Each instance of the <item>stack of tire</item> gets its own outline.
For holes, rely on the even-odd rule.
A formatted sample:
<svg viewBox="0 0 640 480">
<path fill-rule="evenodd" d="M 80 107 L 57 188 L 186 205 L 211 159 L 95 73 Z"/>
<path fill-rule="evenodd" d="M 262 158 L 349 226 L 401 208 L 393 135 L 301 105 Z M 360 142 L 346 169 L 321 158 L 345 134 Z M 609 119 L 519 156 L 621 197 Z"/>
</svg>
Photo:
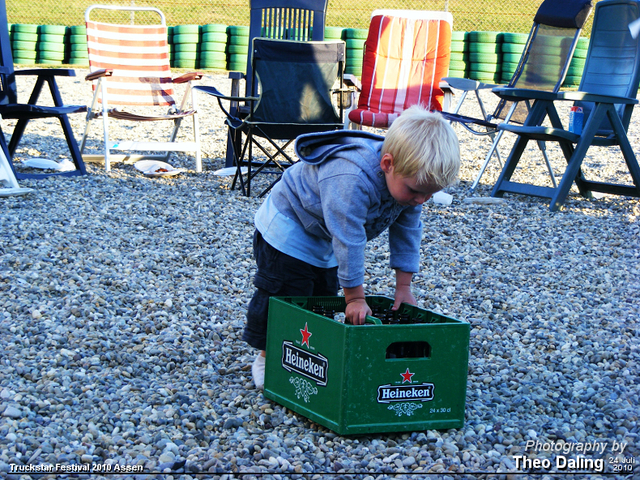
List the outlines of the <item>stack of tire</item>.
<svg viewBox="0 0 640 480">
<path fill-rule="evenodd" d="M 174 26 L 172 30 L 171 41 L 172 46 L 170 50 L 173 58 L 172 68 L 178 68 L 193 69 L 197 68 L 200 38 L 200 25 L 182 25 Z"/>
<path fill-rule="evenodd" d="M 513 76 L 518 65 L 526 44 L 529 35 L 524 33 L 503 33 L 502 54 L 502 64 L 501 83 L 508 84 Z"/>
<path fill-rule="evenodd" d="M 13 59 L 15 64 L 35 64 L 37 57 L 38 29 L 38 25 L 26 24 L 13 24 L 11 27 L 11 38 Z"/>
<path fill-rule="evenodd" d="M 448 76 L 455 78 L 467 78 L 468 76 L 470 64 L 469 65 L 468 32 L 460 31 L 453 31 L 451 39 L 451 47 L 449 71 Z"/>
<path fill-rule="evenodd" d="M 361 76 L 363 64 L 363 54 L 364 46 L 368 33 L 368 29 L 345 28 L 342 32 L 342 38 L 346 44 L 346 50 L 345 73 Z"/>
<path fill-rule="evenodd" d="M 72 65 L 89 66 L 87 39 L 85 26 L 71 26 L 69 29 L 69 50 L 68 63 Z"/>
<path fill-rule="evenodd" d="M 248 57 L 249 41 L 249 26 L 228 26 L 226 31 L 227 35 L 227 46 L 226 50 L 227 70 L 242 72 L 246 73 L 246 69 Z"/>
<path fill-rule="evenodd" d="M 486 31 L 473 31 L 468 33 L 469 55 L 469 78 L 479 81 L 489 83 L 499 83 L 501 78 L 502 49 L 501 51 L 502 34 L 498 32 Z"/>
<path fill-rule="evenodd" d="M 589 38 L 579 38 L 578 43 L 573 55 L 563 86 L 566 87 L 571 88 L 579 86 L 584 68 L 588 50 Z"/>
<path fill-rule="evenodd" d="M 225 70 L 227 65 L 225 52 L 227 40 L 227 25 L 219 24 L 208 24 L 202 26 L 201 30 L 202 36 L 200 45 L 199 62 L 198 68 L 216 70 Z"/>
<path fill-rule="evenodd" d="M 60 25 L 40 25 L 38 28 L 37 63 L 41 64 L 58 65 L 63 64 L 66 58 L 65 52 L 67 43 L 67 27 Z"/>
</svg>

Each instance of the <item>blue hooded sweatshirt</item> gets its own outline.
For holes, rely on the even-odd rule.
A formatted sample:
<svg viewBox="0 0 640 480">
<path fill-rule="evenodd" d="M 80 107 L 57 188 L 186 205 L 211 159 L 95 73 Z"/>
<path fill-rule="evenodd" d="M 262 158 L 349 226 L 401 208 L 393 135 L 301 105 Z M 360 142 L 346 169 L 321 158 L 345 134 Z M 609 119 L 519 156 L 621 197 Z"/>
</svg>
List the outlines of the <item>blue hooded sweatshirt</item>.
<svg viewBox="0 0 640 480">
<path fill-rule="evenodd" d="M 422 233 L 421 206 L 403 206 L 397 203 L 388 191 L 384 173 L 380 168 L 381 150 L 384 138 L 367 132 L 343 130 L 302 135 L 296 140 L 295 151 L 301 161 L 288 168 L 256 214 L 255 225 L 267 243 L 282 252 L 315 266 L 326 268 L 338 266 L 338 279 L 342 287 L 350 288 L 364 284 L 365 243 L 389 229 L 390 268 L 414 273 L 419 271 L 420 247 Z"/>
</svg>

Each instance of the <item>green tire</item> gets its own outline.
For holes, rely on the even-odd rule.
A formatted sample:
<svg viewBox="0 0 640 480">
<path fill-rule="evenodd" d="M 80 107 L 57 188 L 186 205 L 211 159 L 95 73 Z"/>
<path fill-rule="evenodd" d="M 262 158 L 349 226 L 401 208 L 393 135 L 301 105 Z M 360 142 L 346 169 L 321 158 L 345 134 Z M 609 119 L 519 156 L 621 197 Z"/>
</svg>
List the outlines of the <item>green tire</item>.
<svg viewBox="0 0 640 480">
<path fill-rule="evenodd" d="M 496 43 L 471 42 L 469 45 L 469 53 L 494 53 L 496 54 L 501 52 L 501 45 Z"/>
<path fill-rule="evenodd" d="M 582 78 L 581 76 L 570 76 L 568 74 L 563 83 L 564 86 L 574 86 L 574 87 L 579 85 Z"/>
<path fill-rule="evenodd" d="M 501 37 L 502 33 L 493 31 L 470 31 L 469 34 L 469 41 L 473 43 L 498 43 Z"/>
<path fill-rule="evenodd" d="M 212 33 L 221 33 L 226 35 L 227 30 L 228 26 L 223 24 L 208 24 L 203 26 L 202 25 L 201 30 L 203 34 Z"/>
<path fill-rule="evenodd" d="M 34 61 L 37 57 L 37 52 L 35 51 L 15 50 L 11 53 L 13 54 L 14 62 L 17 58 L 21 59 L 25 59 Z"/>
<path fill-rule="evenodd" d="M 15 33 L 26 33 L 37 34 L 38 32 L 38 25 L 30 24 L 12 24 L 12 32 Z"/>
<path fill-rule="evenodd" d="M 199 56 L 200 62 L 213 63 L 219 62 L 226 63 L 226 56 L 224 52 L 201 52 Z"/>
<path fill-rule="evenodd" d="M 227 59 L 228 63 L 237 64 L 243 64 L 246 68 L 247 60 L 247 56 L 246 54 L 242 55 L 243 54 L 229 54 L 228 56 L 227 54 Z"/>
<path fill-rule="evenodd" d="M 225 61 L 221 62 L 200 62 L 198 68 L 210 70 L 227 70 L 227 65 Z"/>
<path fill-rule="evenodd" d="M 502 52 L 503 54 L 508 53 L 514 53 L 520 55 L 523 53 L 525 45 L 512 43 L 503 43 L 502 46 Z"/>
<path fill-rule="evenodd" d="M 226 43 L 216 42 L 204 42 L 200 44 L 201 50 L 203 52 L 207 51 L 214 52 L 225 52 L 226 48 Z M 245 50 L 248 51 L 248 49 Z"/>
<path fill-rule="evenodd" d="M 471 69 L 476 72 L 490 73 L 491 74 L 499 73 L 500 69 L 500 66 L 494 63 L 474 63 L 471 65 Z"/>
<path fill-rule="evenodd" d="M 466 41 L 468 37 L 468 32 L 462 31 L 453 31 L 451 37 L 452 42 L 455 41 Z"/>
<path fill-rule="evenodd" d="M 14 32 L 12 35 L 12 41 L 36 42 L 38 41 L 38 37 L 37 33 L 19 32 Z"/>
<path fill-rule="evenodd" d="M 174 55 L 174 60 L 177 61 L 195 61 L 198 57 L 198 55 L 196 51 L 192 51 L 194 52 L 175 52 Z"/>
<path fill-rule="evenodd" d="M 61 65 L 64 63 L 63 60 L 59 60 L 43 59 L 38 59 L 37 62 L 39 64 L 57 65 Z"/>
<path fill-rule="evenodd" d="M 348 49 L 357 49 L 362 50 L 366 41 L 366 40 L 362 39 L 359 39 L 349 38 L 345 40 L 347 50 Z"/>
<path fill-rule="evenodd" d="M 60 61 L 64 60 L 64 53 L 45 51 L 39 51 L 37 57 L 39 61 L 45 60 L 56 61 Z"/>
<path fill-rule="evenodd" d="M 582 59 L 586 59 L 588 51 L 588 49 L 576 48 L 573 55 L 573 59 L 579 58 Z"/>
<path fill-rule="evenodd" d="M 248 37 L 249 35 L 249 27 L 247 26 L 228 26 L 226 31 L 229 36 L 244 36 Z"/>
<path fill-rule="evenodd" d="M 479 81 L 486 82 L 494 83 L 499 81 L 501 77 L 500 74 L 480 71 L 473 69 L 469 71 L 469 78 Z"/>
<path fill-rule="evenodd" d="M 585 58 L 581 58 L 573 57 L 570 64 L 570 67 L 578 67 L 583 68 L 586 62 L 586 60 Z"/>
<path fill-rule="evenodd" d="M 368 35 L 368 30 L 366 29 L 347 28 L 343 30 L 343 38 L 344 40 L 349 39 L 366 39 Z"/>
<path fill-rule="evenodd" d="M 177 25 L 173 27 L 173 35 L 200 35 L 200 25 L 187 24 L 189 25 Z"/>
<path fill-rule="evenodd" d="M 450 69 L 447 76 L 449 77 L 458 78 L 466 78 L 467 73 L 467 69 Z"/>
<path fill-rule="evenodd" d="M 231 45 L 241 45 L 248 46 L 249 44 L 249 37 L 247 36 L 232 36 L 228 38 L 228 44 Z"/>
<path fill-rule="evenodd" d="M 40 25 L 38 30 L 41 35 L 46 34 L 60 35 L 64 36 L 67 32 L 67 27 L 60 25 Z"/>
<path fill-rule="evenodd" d="M 469 61 L 469 53 L 467 52 L 451 52 L 450 56 L 450 60 L 453 61 Z"/>
<path fill-rule="evenodd" d="M 89 66 L 89 62 L 88 58 L 79 57 L 71 56 L 69 59 L 69 64 L 75 65 L 88 66 Z"/>
<path fill-rule="evenodd" d="M 471 52 L 469 55 L 469 60 L 474 63 L 491 63 L 496 64 L 500 62 L 501 55 L 494 53 L 479 53 Z"/>
<path fill-rule="evenodd" d="M 69 29 L 70 35 L 81 35 L 86 36 L 86 26 L 82 25 L 78 26 L 70 26 Z"/>
<path fill-rule="evenodd" d="M 226 43 L 228 38 L 226 33 L 222 32 L 207 32 L 202 35 L 202 42 L 205 43 L 215 42 L 222 43 Z"/>
<path fill-rule="evenodd" d="M 42 52 L 46 51 L 50 52 L 59 53 L 64 53 L 66 47 L 64 43 L 39 42 L 37 45 L 37 49 Z"/>
<path fill-rule="evenodd" d="M 15 52 L 15 50 L 30 51 L 36 51 L 37 49 L 37 42 L 15 41 L 12 42 L 12 47 Z"/>
<path fill-rule="evenodd" d="M 529 34 L 519 33 L 505 32 L 502 37 L 503 43 L 526 44 Z"/>
<path fill-rule="evenodd" d="M 86 48 L 82 48 L 81 49 L 82 45 L 71 45 L 71 49 L 69 53 L 70 55 L 74 55 L 84 57 L 89 57 L 89 52 Z"/>
<path fill-rule="evenodd" d="M 246 57 L 248 53 L 249 47 L 248 49 L 248 45 L 228 45 L 226 48 L 226 53 L 233 54 L 240 54 Z"/>
<path fill-rule="evenodd" d="M 519 62 L 522 55 L 517 53 L 503 53 L 502 56 L 502 61 L 508 63 L 515 63 L 517 64 Z"/>
<path fill-rule="evenodd" d="M 70 43 L 73 44 L 82 44 L 86 45 L 87 43 L 87 39 L 86 35 L 82 35 L 76 34 L 78 35 L 70 35 Z"/>
<path fill-rule="evenodd" d="M 450 61 L 449 68 L 451 70 L 465 70 L 470 66 L 469 62 L 461 61 Z"/>
<path fill-rule="evenodd" d="M 174 32 L 173 39 L 173 44 L 188 44 L 190 43 L 195 44 L 199 43 L 200 39 L 199 34 L 188 33 L 186 34 L 175 34 Z"/>
<path fill-rule="evenodd" d="M 342 38 L 342 34 L 344 29 L 341 27 L 325 27 L 324 34 L 324 38 L 327 40 L 341 39 Z"/>
<path fill-rule="evenodd" d="M 40 34 L 38 40 L 41 43 L 57 43 L 64 44 L 65 42 L 65 36 L 63 35 L 51 34 Z"/>
<path fill-rule="evenodd" d="M 182 53 L 192 52 L 194 53 L 198 51 L 199 44 L 195 43 L 181 43 L 177 44 L 173 44 L 173 51 L 177 53 L 179 52 Z"/>
<path fill-rule="evenodd" d="M 246 63 L 227 63 L 227 70 L 232 71 L 234 71 L 245 72 L 246 68 Z"/>
<path fill-rule="evenodd" d="M 197 64 L 197 63 L 196 59 L 174 59 L 174 61 L 172 67 L 176 68 L 180 68 L 195 69 Z"/>
<path fill-rule="evenodd" d="M 453 41 L 452 39 L 451 44 L 451 52 L 465 52 L 469 50 L 469 47 L 467 42 L 463 41 Z"/>
</svg>

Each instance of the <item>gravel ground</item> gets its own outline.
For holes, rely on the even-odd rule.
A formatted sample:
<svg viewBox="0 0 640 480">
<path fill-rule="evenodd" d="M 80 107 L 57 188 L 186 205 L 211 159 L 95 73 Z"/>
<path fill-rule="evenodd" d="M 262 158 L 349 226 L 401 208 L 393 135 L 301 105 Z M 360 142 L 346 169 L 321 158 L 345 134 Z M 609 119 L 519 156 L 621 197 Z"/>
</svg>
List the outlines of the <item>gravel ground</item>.
<svg viewBox="0 0 640 480">
<path fill-rule="evenodd" d="M 88 164 L 89 176 L 20 181 L 36 191 L 28 196 L 0 198 L 0 475 L 9 478 L 103 478 L 97 473 L 25 473 L 27 466 L 81 465 L 112 469 L 104 478 L 278 478 L 534 478 L 640 478 L 638 463 L 640 268 L 640 201 L 607 195 L 588 201 L 573 191 L 562 212 L 549 213 L 547 200 L 511 195 L 495 206 L 468 202 L 468 189 L 489 143 L 459 130 L 463 161 L 460 183 L 448 190 L 454 201 L 449 207 L 428 202 L 424 208 L 423 270 L 414 279 L 419 306 L 471 323 L 465 423 L 461 429 L 342 437 L 267 399 L 252 387 L 250 368 L 255 352 L 240 340 L 255 267 L 251 254 L 252 218 L 262 200 L 243 197 L 230 188 L 230 179 L 212 173 L 224 166 L 225 136 L 222 117 L 213 101 L 201 99 L 204 173 L 195 174 L 193 157 L 176 154 L 169 163 L 188 170 L 176 177 L 147 178 L 130 165 L 116 164 L 109 175 L 100 164 Z M 16 158 L 44 157 L 58 160 L 68 155 L 56 125 L 42 120 L 39 127 L 28 129 Z M 386 238 L 371 242 L 367 252 L 366 292 L 373 295 L 393 296 Z M 585 162 L 585 172 L 628 182 L 621 157 L 615 150 L 595 149 Z M 67 103 L 88 104 L 91 94 L 81 69 L 76 78 L 59 80 Z M 543 182 L 548 181 L 534 148 L 524 174 Z M 474 195 L 488 196 L 500 169 L 492 164 Z M 228 88 L 225 74 L 207 76 L 202 82 Z M 84 128 L 84 115 L 73 115 L 72 124 L 79 140 Z M 629 134 L 639 156 L 639 124 L 635 120 Z M 564 164 L 556 149 L 549 147 L 554 167 L 560 174 Z M 122 134 L 146 136 L 127 125 L 115 127 Z M 556 462 L 562 457 L 583 462 L 561 468 Z M 504 137 L 502 151 L 506 159 L 513 138 Z M 20 77 L 23 102 L 30 85 Z M 114 473 L 119 468 L 141 469 L 134 473 Z"/>
</svg>

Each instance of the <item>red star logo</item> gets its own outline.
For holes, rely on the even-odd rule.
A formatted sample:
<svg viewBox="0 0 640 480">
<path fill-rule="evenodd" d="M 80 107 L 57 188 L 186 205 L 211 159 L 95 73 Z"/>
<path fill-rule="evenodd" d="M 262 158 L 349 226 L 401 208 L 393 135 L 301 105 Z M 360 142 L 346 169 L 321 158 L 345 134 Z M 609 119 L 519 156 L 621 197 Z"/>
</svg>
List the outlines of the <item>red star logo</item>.
<svg viewBox="0 0 640 480">
<path fill-rule="evenodd" d="M 403 379 L 403 383 L 407 382 L 411 382 L 412 380 L 413 375 L 415 375 L 415 374 L 410 372 L 408 368 L 407 368 L 405 372 L 406 373 L 399 374 L 401 375 Z"/>
<path fill-rule="evenodd" d="M 306 345 L 305 344 L 309 347 L 310 347 L 309 343 L 309 339 L 312 334 L 312 333 L 308 331 L 307 323 L 305 323 L 305 327 L 304 329 L 300 329 L 300 331 L 302 335 L 302 345 Z"/>
</svg>

